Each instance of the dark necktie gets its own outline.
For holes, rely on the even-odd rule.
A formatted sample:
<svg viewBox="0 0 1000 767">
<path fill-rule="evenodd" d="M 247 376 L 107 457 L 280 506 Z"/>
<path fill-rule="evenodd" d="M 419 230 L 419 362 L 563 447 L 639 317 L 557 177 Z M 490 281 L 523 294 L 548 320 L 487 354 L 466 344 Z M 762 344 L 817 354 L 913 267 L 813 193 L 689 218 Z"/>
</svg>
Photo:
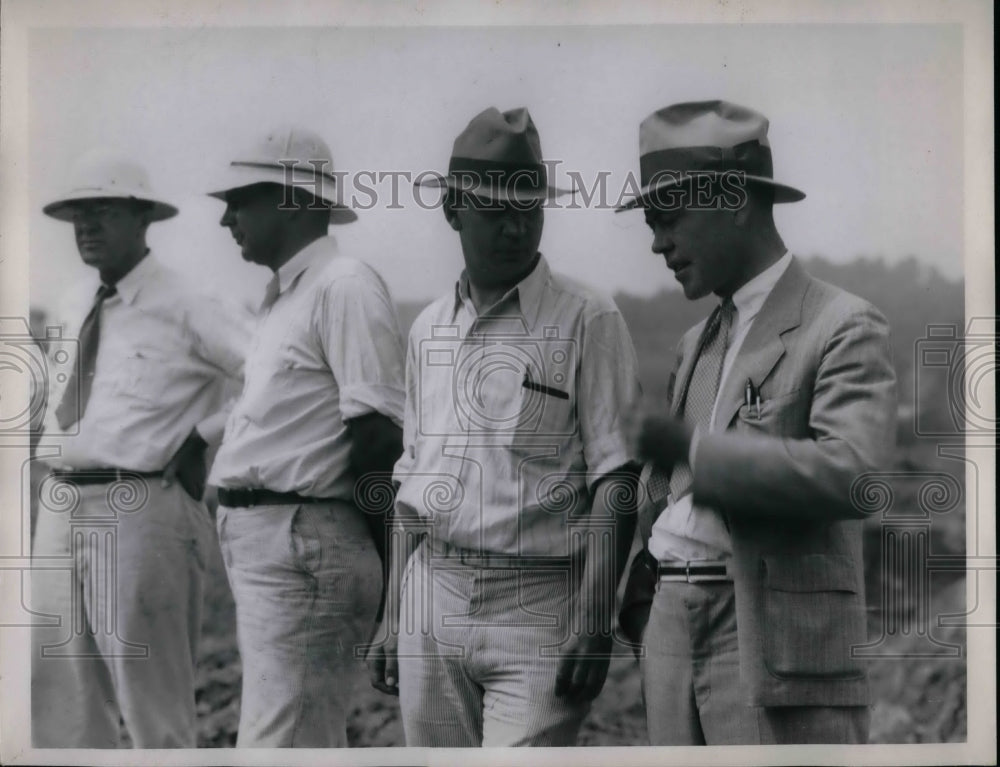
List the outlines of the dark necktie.
<svg viewBox="0 0 1000 767">
<path fill-rule="evenodd" d="M 723 363 L 736 310 L 731 298 L 727 298 L 716 309 L 707 322 L 700 341 L 698 357 L 685 391 L 681 392 L 681 405 L 678 411 L 689 425 L 700 430 L 707 430 L 718 392 Z M 686 458 L 676 463 L 670 476 L 654 467 L 646 480 L 646 485 L 650 498 L 655 501 L 663 501 L 668 487 L 673 502 L 690 492 L 693 476 Z M 656 518 L 651 518 L 642 525 L 646 540 Z M 661 508 L 649 509 L 653 515 L 658 514 Z"/>
<path fill-rule="evenodd" d="M 83 416 L 90 396 L 96 365 L 100 333 L 100 320 L 103 301 L 117 293 L 116 287 L 102 284 L 98 290 L 94 304 L 82 324 L 78 340 L 79 344 L 78 364 L 72 370 L 61 400 L 56 410 L 56 419 L 61 429 L 65 431 L 79 421 Z"/>
</svg>

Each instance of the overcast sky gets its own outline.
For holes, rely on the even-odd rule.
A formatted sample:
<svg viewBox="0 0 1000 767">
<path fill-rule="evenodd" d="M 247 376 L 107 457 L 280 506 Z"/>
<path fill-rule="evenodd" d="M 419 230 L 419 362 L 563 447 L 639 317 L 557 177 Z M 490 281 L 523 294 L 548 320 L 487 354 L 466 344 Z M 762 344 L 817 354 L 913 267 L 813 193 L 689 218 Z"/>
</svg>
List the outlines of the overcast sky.
<svg viewBox="0 0 1000 767">
<path fill-rule="evenodd" d="M 651 111 L 677 101 L 723 98 L 754 107 L 769 116 L 776 177 L 807 192 L 805 202 L 777 207 L 777 222 L 792 252 L 844 261 L 860 255 L 880 255 L 891 261 L 910 255 L 952 277 L 962 276 L 962 40 L 960 27 L 940 25 L 653 25 L 620 27 L 471 28 L 35 29 L 29 38 L 31 301 L 51 308 L 65 289 L 95 279 L 78 261 L 70 225 L 47 219 L 39 209 L 60 193 L 74 159 L 92 146 L 113 146 L 145 161 L 157 190 L 181 208 L 181 216 L 150 228 L 150 244 L 164 261 L 244 303 L 257 303 L 268 272 L 241 262 L 236 244 L 218 224 L 223 204 L 204 195 L 218 171 L 269 125 L 299 124 L 319 132 L 332 146 L 336 168 L 350 172 L 444 170 L 456 135 L 482 108 L 528 106 L 540 133 L 544 155 L 590 180 L 607 171 L 612 192 L 638 167 L 638 124 Z M 461 267 L 460 244 L 439 210 L 421 210 L 404 184 L 398 210 L 382 204 L 359 213 L 358 223 L 332 229 L 345 251 L 374 263 L 398 299 L 428 299 L 447 290 Z M 649 294 L 674 283 L 659 257 L 653 256 L 642 214 L 589 210 L 548 210 L 541 248 L 554 267 L 607 290 Z"/>
</svg>

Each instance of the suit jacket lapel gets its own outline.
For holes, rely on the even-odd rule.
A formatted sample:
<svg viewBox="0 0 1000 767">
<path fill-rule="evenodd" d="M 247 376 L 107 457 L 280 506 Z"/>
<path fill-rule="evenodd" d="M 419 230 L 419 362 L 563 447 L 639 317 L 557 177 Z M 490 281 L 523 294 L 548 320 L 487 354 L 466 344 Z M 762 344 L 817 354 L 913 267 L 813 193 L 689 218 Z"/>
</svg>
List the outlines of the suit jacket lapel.
<svg viewBox="0 0 1000 767">
<path fill-rule="evenodd" d="M 759 388 L 786 351 L 782 334 L 798 326 L 801 321 L 802 304 L 808 283 L 808 276 L 795 258 L 778 281 L 765 301 L 739 351 L 720 394 L 715 423 L 719 430 L 728 428 L 745 399 L 745 386 L 748 378 Z"/>
</svg>

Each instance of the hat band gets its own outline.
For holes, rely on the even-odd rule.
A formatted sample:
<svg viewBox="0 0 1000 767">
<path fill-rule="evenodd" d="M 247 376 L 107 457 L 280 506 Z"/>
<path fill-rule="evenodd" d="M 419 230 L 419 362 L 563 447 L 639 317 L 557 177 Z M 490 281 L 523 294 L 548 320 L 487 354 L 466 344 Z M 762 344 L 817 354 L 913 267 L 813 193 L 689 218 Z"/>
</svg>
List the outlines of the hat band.
<svg viewBox="0 0 1000 767">
<path fill-rule="evenodd" d="M 742 172 L 750 175 L 771 178 L 773 174 L 772 160 L 770 148 L 754 140 L 728 147 L 709 146 L 674 148 L 654 151 L 642 155 L 640 159 L 640 177 L 642 186 L 646 186 L 666 175 L 681 176 L 704 172 Z"/>
<path fill-rule="evenodd" d="M 449 165 L 449 176 L 454 178 L 462 189 L 479 188 L 485 186 L 493 190 L 520 191 L 539 191 L 547 189 L 547 176 L 546 167 L 539 163 L 526 164 L 484 160 L 458 156 L 452 156 Z"/>
<path fill-rule="evenodd" d="M 310 163 L 302 163 L 298 161 L 290 161 L 290 165 L 278 161 L 270 162 L 232 161 L 229 166 L 236 167 L 244 167 L 262 169 L 273 171 L 280 171 L 286 174 L 285 179 L 290 181 L 287 174 L 305 173 L 315 177 L 322 177 L 336 184 L 337 177 L 324 171 L 318 171 L 316 167 Z M 332 164 L 325 160 L 320 167 L 325 167 Z"/>
</svg>

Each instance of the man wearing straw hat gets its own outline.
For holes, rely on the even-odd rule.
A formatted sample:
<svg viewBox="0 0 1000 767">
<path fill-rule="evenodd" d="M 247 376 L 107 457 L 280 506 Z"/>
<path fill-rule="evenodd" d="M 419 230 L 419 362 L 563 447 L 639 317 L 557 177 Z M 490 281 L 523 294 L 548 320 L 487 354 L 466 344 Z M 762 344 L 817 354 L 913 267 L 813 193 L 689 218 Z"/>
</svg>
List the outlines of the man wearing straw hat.
<svg viewBox="0 0 1000 767">
<path fill-rule="evenodd" d="M 644 646 L 642 665 L 649 737 L 653 744 L 862 743 L 868 738 L 869 696 L 864 667 L 852 650 L 866 641 L 861 511 L 852 501 L 852 482 L 886 463 L 894 436 L 895 384 L 886 319 L 867 302 L 809 276 L 787 250 L 773 222 L 772 204 L 800 201 L 804 193 L 773 180 L 765 116 L 724 100 L 670 105 L 647 118 L 640 127 L 642 191 L 622 209 L 642 207 L 653 236 L 653 251 L 663 257 L 690 300 L 714 294 L 721 300 L 709 318 L 687 332 L 681 343 L 668 414 L 647 417 L 637 434 L 640 454 L 651 461 L 641 478 L 650 501 L 640 508 L 638 523 L 644 547 L 632 571 L 625 601 L 648 585 L 652 602 L 624 608 L 621 622 Z"/>
<path fill-rule="evenodd" d="M 357 216 L 342 203 L 330 150 L 320 137 L 299 127 L 267 133 L 257 145 L 236 157 L 214 196 L 227 203 L 220 225 L 229 228 L 245 259 L 274 272 L 261 304 L 258 328 L 246 366 L 246 386 L 230 417 L 209 481 L 219 488 L 218 526 L 223 555 L 236 603 L 239 646 L 243 664 L 243 690 L 237 746 L 302 747 L 346 747 L 346 714 L 351 701 L 352 672 L 363 668 L 354 651 L 368 639 L 375 624 L 382 583 L 379 555 L 384 544 L 383 518 L 391 503 L 391 495 L 359 509 L 356 487 L 369 476 L 388 475 L 400 453 L 404 376 L 402 343 L 393 303 L 381 277 L 365 263 L 340 253 L 328 225 L 352 222 Z"/>
<path fill-rule="evenodd" d="M 394 471 L 400 485 L 395 510 L 409 537 L 393 540 L 393 573 L 386 626 L 369 660 L 375 687 L 399 695 L 407 746 L 572 745 L 591 702 L 605 682 L 611 648 L 615 589 L 632 537 L 633 515 L 625 515 L 631 483 L 622 417 L 637 397 L 636 358 L 623 320 L 612 301 L 553 271 L 538 250 L 543 224 L 542 204 L 563 192 L 548 185 L 537 131 L 525 108 L 503 112 L 490 108 L 475 117 L 455 141 L 448 176 L 427 183 L 445 188 L 444 216 L 460 240 L 466 268 L 451 291 L 430 305 L 415 321 L 409 337 L 404 452 Z M 398 574 L 414 546 L 401 585 Z"/>
<path fill-rule="evenodd" d="M 191 747 L 195 745 L 194 675 L 206 556 L 213 539 L 209 514 L 203 503 L 206 446 L 220 440 L 226 416 L 220 407 L 225 382 L 239 383 L 250 323 L 200 295 L 151 255 L 145 243 L 148 224 L 172 218 L 178 211 L 150 191 L 146 171 L 137 163 L 109 152 L 93 152 L 76 166 L 71 190 L 43 208 L 47 216 L 72 223 L 81 259 L 98 273 L 101 284 L 77 335 L 76 360 L 62 386 L 53 388 L 41 450 L 58 452 L 52 473 L 43 480 L 33 552 L 39 564 L 33 575 L 33 609 L 40 615 L 59 616 L 59 626 L 35 628 L 32 670 L 32 733 L 35 747 L 117 747 L 120 742 L 120 715 L 134 746 L 144 748 Z M 65 558 L 74 565 L 65 569 L 48 569 L 52 558 Z"/>
</svg>

